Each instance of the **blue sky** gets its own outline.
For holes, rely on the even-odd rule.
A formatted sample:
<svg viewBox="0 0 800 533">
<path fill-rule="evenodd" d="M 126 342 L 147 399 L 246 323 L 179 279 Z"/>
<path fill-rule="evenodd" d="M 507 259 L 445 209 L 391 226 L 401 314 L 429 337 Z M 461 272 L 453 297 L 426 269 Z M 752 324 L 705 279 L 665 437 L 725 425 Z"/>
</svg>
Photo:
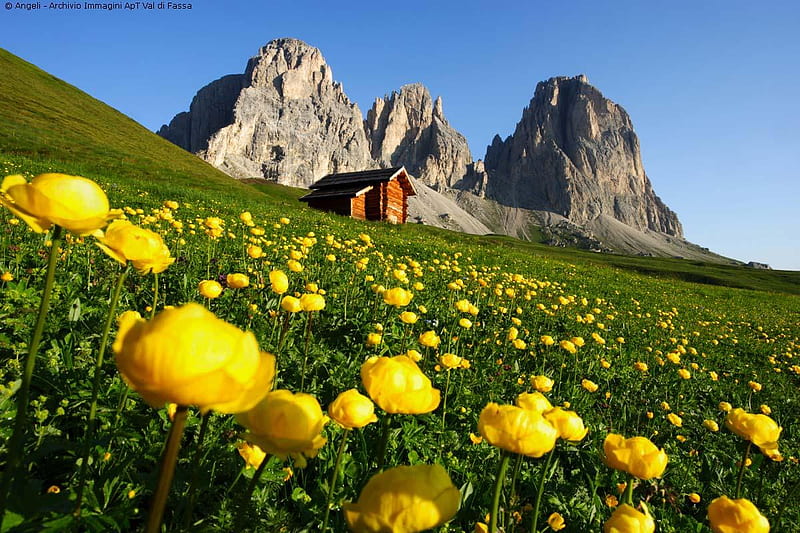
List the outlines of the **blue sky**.
<svg viewBox="0 0 800 533">
<path fill-rule="evenodd" d="M 511 135 L 538 82 L 557 75 L 586 74 L 591 83 L 629 112 L 641 143 L 644 165 L 658 195 L 680 216 L 687 239 L 730 257 L 769 263 L 775 268 L 800 270 L 800 100 L 796 95 L 800 82 L 800 2 L 692 1 L 452 2 L 295 2 L 199 0 L 188 10 L 53 11 L 47 10 L 0 9 L 0 45 L 114 107 L 153 130 L 187 107 L 198 88 L 224 75 L 243 72 L 247 59 L 272 38 L 297 37 L 321 49 L 336 78 L 365 114 L 374 99 L 411 82 L 421 82 L 443 99 L 445 113 L 451 124 L 468 138 L 474 159 L 482 158 L 493 135 Z"/>
</svg>

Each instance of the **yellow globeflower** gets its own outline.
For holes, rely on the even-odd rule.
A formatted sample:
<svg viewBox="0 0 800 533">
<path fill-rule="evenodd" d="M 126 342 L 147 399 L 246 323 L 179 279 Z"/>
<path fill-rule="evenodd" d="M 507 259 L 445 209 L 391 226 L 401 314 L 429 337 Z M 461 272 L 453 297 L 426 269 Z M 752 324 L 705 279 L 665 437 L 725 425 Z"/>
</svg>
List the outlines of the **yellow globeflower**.
<svg viewBox="0 0 800 533">
<path fill-rule="evenodd" d="M 247 275 L 240 273 L 234 273 L 226 275 L 226 282 L 228 287 L 236 289 L 249 287 L 249 278 Z"/>
<path fill-rule="evenodd" d="M 544 335 L 540 337 L 540 340 L 544 345 L 549 346 L 554 345 L 555 341 L 552 336 L 548 335 Z"/>
<path fill-rule="evenodd" d="M 325 306 L 325 300 L 323 296 L 319 294 L 309 293 L 303 295 L 299 298 L 301 309 L 306 312 L 321 311 Z"/>
<path fill-rule="evenodd" d="M 540 412 L 526 409 L 512 405 L 499 405 L 490 401 L 482 411 L 479 417 L 478 428 L 480 433 L 490 444 L 509 451 L 532 457 L 540 457 L 554 448 L 558 435 L 558 431 L 543 416 Z"/>
<path fill-rule="evenodd" d="M 440 343 L 440 337 L 433 331 L 426 331 L 419 336 L 419 343 L 424 346 L 432 348 L 438 347 Z"/>
<path fill-rule="evenodd" d="M 460 502 L 460 492 L 453 484 L 444 468 L 437 464 L 431 465 L 419 464 L 412 466 L 399 466 L 374 475 L 363 488 L 357 502 L 344 504 L 344 514 L 350 530 L 356 533 L 416 533 L 440 526 L 450 520 L 458 510 Z"/>
<path fill-rule="evenodd" d="M 590 380 L 586 379 L 582 379 L 581 384 L 582 388 L 592 393 L 597 391 L 599 387 L 597 384 Z"/>
<path fill-rule="evenodd" d="M 548 517 L 547 521 L 550 528 L 554 531 L 559 531 L 565 528 L 566 524 L 563 516 L 556 512 L 554 512 Z"/>
<path fill-rule="evenodd" d="M 731 499 L 726 496 L 721 496 L 710 503 L 707 512 L 712 531 L 716 533 L 769 533 L 770 525 L 768 519 L 762 515 L 754 504 L 746 499 Z"/>
<path fill-rule="evenodd" d="M 98 231 L 96 244 L 110 257 L 124 265 L 130 260 L 134 267 L 140 274 L 159 273 L 163 271 L 175 261 L 160 235 L 152 231 L 138 227 L 125 220 L 116 220 L 109 225 L 105 232 Z"/>
<path fill-rule="evenodd" d="M 445 353 L 440 356 L 439 359 L 440 364 L 447 369 L 451 369 L 460 367 L 463 359 L 460 357 L 452 353 Z"/>
<path fill-rule="evenodd" d="M 250 258 L 257 259 L 263 257 L 264 254 L 261 246 L 254 245 L 250 245 L 247 249 L 247 253 Z"/>
<path fill-rule="evenodd" d="M 656 525 L 653 519 L 650 515 L 646 505 L 642 502 L 641 504 L 645 512 L 640 512 L 633 507 L 627 504 L 620 505 L 614 512 L 610 518 L 604 524 L 604 533 L 654 533 Z"/>
<path fill-rule="evenodd" d="M 572 341 L 568 340 L 563 340 L 559 342 L 559 346 L 563 349 L 572 354 L 575 354 L 577 350 L 576 346 Z"/>
<path fill-rule="evenodd" d="M 245 442 L 243 442 L 236 446 L 240 455 L 245 461 L 246 467 L 258 468 L 266 457 L 266 454 L 259 446 Z"/>
<path fill-rule="evenodd" d="M 272 291 L 277 294 L 284 294 L 288 289 L 289 283 L 288 278 L 284 272 L 280 270 L 273 270 L 269 272 L 269 277 Z"/>
<path fill-rule="evenodd" d="M 517 406 L 521 407 L 521 408 L 542 413 L 553 408 L 553 406 L 545 396 L 538 392 L 532 393 L 522 393 L 517 396 L 516 401 Z"/>
<path fill-rule="evenodd" d="M 362 381 L 369 395 L 375 403 L 388 413 L 415 414 L 421 414 L 431 412 L 438 407 L 440 400 L 440 391 L 432 387 L 431 382 L 421 371 L 414 361 L 406 356 L 401 355 L 392 358 L 384 357 L 372 357 L 363 363 L 360 373 Z"/>
<path fill-rule="evenodd" d="M 217 298 L 221 294 L 223 290 L 222 285 L 218 282 L 214 280 L 204 280 L 199 283 L 198 288 L 201 295 L 207 298 L 212 299 Z"/>
<path fill-rule="evenodd" d="M 550 378 L 544 375 L 532 376 L 530 380 L 532 386 L 539 392 L 546 393 L 544 392 L 549 392 L 553 389 L 554 381 Z"/>
<path fill-rule="evenodd" d="M 559 406 L 544 412 L 545 419 L 558 430 L 559 436 L 562 439 L 572 441 L 580 441 L 587 435 L 588 430 L 584 425 L 582 418 L 573 411 L 562 410 Z"/>
<path fill-rule="evenodd" d="M 409 304 L 413 297 L 412 293 L 400 287 L 389 289 L 383 292 L 383 299 L 386 304 L 398 307 L 402 307 Z"/>
<path fill-rule="evenodd" d="M 190 303 L 181 307 L 165 309 L 150 321 L 143 321 L 137 312 L 128 311 L 120 317 L 117 337 L 113 345 L 117 367 L 128 385 L 142 396 L 151 406 L 159 407 L 169 402 L 187 406 L 196 405 L 203 411 L 214 410 L 226 413 L 237 413 L 249 409 L 261 399 L 269 388 L 275 373 L 275 359 L 273 355 L 260 351 L 255 336 L 219 319 L 199 304 Z"/>
<path fill-rule="evenodd" d="M 780 457 L 778 450 L 778 440 L 782 429 L 776 422 L 766 415 L 760 414 L 750 414 L 739 408 L 731 410 L 727 415 L 725 421 L 726 427 L 744 439 L 750 441 L 761 449 L 762 453 L 773 459 Z"/>
<path fill-rule="evenodd" d="M 362 428 L 370 423 L 378 421 L 374 413 L 374 404 L 369 398 L 361 394 L 355 389 L 350 389 L 340 394 L 328 407 L 328 415 L 337 423 L 346 429 Z"/>
<path fill-rule="evenodd" d="M 668 414 L 667 415 L 667 420 L 673 425 L 677 427 L 682 427 L 682 421 L 681 417 L 674 413 L 670 413 Z"/>
<path fill-rule="evenodd" d="M 54 173 L 39 174 L 29 184 L 22 175 L 7 176 L 0 185 L 0 205 L 4 206 L 38 233 L 46 232 L 54 223 L 77 235 L 87 235 L 105 226 L 114 215 L 110 212 L 108 199 L 103 190 L 94 182 L 83 177 Z"/>
<path fill-rule="evenodd" d="M 367 334 L 366 345 L 369 346 L 377 346 L 381 344 L 382 340 L 382 334 L 380 333 L 372 332 Z"/>
<path fill-rule="evenodd" d="M 315 457 L 320 449 L 327 441 L 321 434 L 323 428 L 329 419 L 323 415 L 319 402 L 312 396 L 305 393 L 293 393 L 287 390 L 278 390 L 267 393 L 261 401 L 251 409 L 236 416 L 237 421 L 249 430 L 245 438 L 261 447 L 264 451 L 285 459 L 289 456 L 293 457 L 297 466 L 303 468 L 306 463 L 305 458 Z"/>
<path fill-rule="evenodd" d="M 281 301 L 281 308 L 288 312 L 291 313 L 301 312 L 302 308 L 300 303 L 300 299 L 289 295 L 283 297 Z"/>
<path fill-rule="evenodd" d="M 12 273 L 7 271 L 6 271 L 1 275 L 0 276 L 0 280 L 7 282 L 13 281 L 14 277 Z"/>
<path fill-rule="evenodd" d="M 406 324 L 414 324 L 418 321 L 418 316 L 413 312 L 409 311 L 405 311 L 399 315 L 401 321 Z"/>
<path fill-rule="evenodd" d="M 618 434 L 609 434 L 606 438 L 604 444 L 605 461 L 607 465 L 618 470 L 624 471 L 640 479 L 645 480 L 662 476 L 668 462 L 668 457 L 663 449 L 659 449 L 648 439 L 644 437 L 634 437 L 627 439 Z"/>
</svg>

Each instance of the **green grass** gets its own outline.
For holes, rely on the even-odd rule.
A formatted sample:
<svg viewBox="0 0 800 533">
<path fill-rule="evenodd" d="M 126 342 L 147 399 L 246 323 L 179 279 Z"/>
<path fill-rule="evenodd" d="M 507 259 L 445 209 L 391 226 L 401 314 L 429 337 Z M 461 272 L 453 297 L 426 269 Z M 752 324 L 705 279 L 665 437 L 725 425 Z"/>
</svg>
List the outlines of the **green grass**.
<svg viewBox="0 0 800 533">
<path fill-rule="evenodd" d="M 664 478 L 642 483 L 635 497 L 648 499 L 660 533 L 706 532 L 705 506 L 719 494 L 731 494 L 744 441 L 727 430 L 710 434 L 702 420 L 724 421 L 716 405 L 723 400 L 756 412 L 763 403 L 784 428 L 779 447 L 788 460 L 772 463 L 755 451 L 753 467 L 745 472 L 745 492 L 773 522 L 785 501 L 784 532 L 800 528 L 797 497 L 789 498 L 790 487 L 798 478 L 798 412 L 800 309 L 797 272 L 761 271 L 671 259 L 637 258 L 550 247 L 499 236 L 471 236 L 413 224 L 400 226 L 363 222 L 310 210 L 296 200 L 304 191 L 270 184 L 236 182 L 94 99 L 3 51 L 0 55 L 0 170 L 6 173 L 62 172 L 85 175 L 102 183 L 115 206 L 143 209 L 131 219 L 162 234 L 177 262 L 159 276 L 158 308 L 198 300 L 227 322 L 254 333 L 262 349 L 277 351 L 281 329 L 288 328 L 280 356 L 280 386 L 295 390 L 302 381 L 324 408 L 341 392 L 354 387 L 364 391 L 359 375 L 362 362 L 371 354 L 394 356 L 411 346 L 425 353 L 420 365 L 449 403 L 426 415 L 394 415 L 388 458 L 390 464 L 439 463 L 466 497 L 461 510 L 443 532 L 469 532 L 488 510 L 499 449 L 486 443 L 472 444 L 479 414 L 489 401 L 510 404 L 538 373 L 553 378 L 552 403 L 569 402 L 591 430 L 580 444 L 561 443 L 545 491 L 541 521 L 556 510 L 567 518 L 565 533 L 599 531 L 611 512 L 603 502 L 626 477 L 604 466 L 599 455 L 607 432 L 648 436 L 670 456 Z M 77 461 L 83 449 L 88 401 L 87 387 L 111 290 L 121 269 L 87 239 L 66 243 L 34 381 L 25 465 L 12 497 L 14 532 L 70 530 Z M 300 531 L 317 529 L 342 431 L 330 423 L 325 430 L 326 446 L 287 482 L 282 461 L 271 459 L 250 502 L 239 502 L 253 470 L 245 471 L 235 449 L 243 429 L 229 415 L 213 414 L 202 450 L 197 454 L 199 415 L 193 408 L 167 512 L 168 530 L 176 530 L 183 520 L 191 477 L 198 476 L 194 531 Z M 92 445 L 89 486 L 80 531 L 140 531 L 169 421 L 164 409 L 153 409 L 126 388 L 108 352 L 102 377 L 98 435 Z M 0 285 L 0 419 L 9 420 L 15 412 L 13 385 L 19 376 L 39 299 L 46 237 L 32 234 L 3 210 L 0 214 L 0 269 L 15 278 Z M 272 268 L 286 269 L 290 251 L 299 254 L 306 270 L 289 274 L 291 293 L 308 291 L 310 282 L 325 290 L 326 309 L 314 316 L 312 335 L 307 337 L 305 316 L 283 314 L 265 276 Z M 344 463 L 336 502 L 353 501 L 373 471 L 381 430 L 376 423 L 352 433 Z M 530 505 L 545 461 L 524 459 L 516 479 L 517 495 L 506 500 L 507 530 L 516 511 L 529 531 Z M 421 281 L 408 308 L 421 316 L 414 326 L 404 325 L 376 291 L 379 285 L 396 288 L 401 264 L 412 283 Z M 145 310 L 154 300 L 153 277 L 130 274 L 118 310 Z M 433 329 L 442 337 L 441 349 L 469 359 L 472 367 L 447 373 L 435 370 L 437 352 L 418 345 L 418 334 Z M 252 284 L 246 289 L 226 289 L 217 300 L 203 301 L 196 288 L 201 279 L 222 279 L 231 272 L 248 272 Z M 587 343 L 574 355 L 539 341 L 542 334 L 563 341 L 580 335 Z M 460 327 L 454 301 L 464 298 L 477 306 L 472 328 Z M 201 221 L 210 215 L 225 219 L 225 235 L 214 241 L 205 236 Z M 238 217 L 247 210 L 265 233 L 257 237 Z M 682 429 L 667 423 L 663 401 L 684 419 Z M 513 323 L 527 347 L 515 347 L 506 338 Z M 379 348 L 365 346 L 367 333 L 383 332 Z M 266 255 L 254 260 L 245 251 L 256 242 Z M 181 207 L 166 214 L 160 207 L 165 200 L 177 200 Z M 584 377 L 601 387 L 593 394 L 580 387 Z M 339 509 L 332 518 L 338 532 L 345 530 Z M 699 506 L 686 500 L 690 491 L 703 495 Z M 678 378 L 677 368 L 691 369 L 691 380 Z M 758 394 L 747 388 L 751 379 L 764 385 Z M 0 441 L 8 438 L 9 424 L 0 424 Z M 634 370 L 634 361 L 648 364 L 647 374 Z M 680 366 L 665 360 L 683 350 Z M 375 246 L 367 246 L 360 234 L 370 235 Z M 356 261 L 367 258 L 368 265 L 356 271 Z M 275 224 L 284 215 L 292 224 Z"/>
</svg>

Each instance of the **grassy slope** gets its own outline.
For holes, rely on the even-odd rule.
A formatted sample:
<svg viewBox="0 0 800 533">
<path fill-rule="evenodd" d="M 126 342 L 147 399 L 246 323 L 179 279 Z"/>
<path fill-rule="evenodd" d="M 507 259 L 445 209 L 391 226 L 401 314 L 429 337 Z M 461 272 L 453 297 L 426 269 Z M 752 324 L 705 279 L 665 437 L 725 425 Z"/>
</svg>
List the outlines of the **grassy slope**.
<svg viewBox="0 0 800 533">
<path fill-rule="evenodd" d="M 250 185 L 236 181 L 192 155 L 176 147 L 112 108 L 4 50 L 0 49 L 0 112 L 0 171 L 36 173 L 51 170 L 79 174 L 98 180 L 108 188 L 111 199 L 115 200 L 115 188 L 158 193 L 160 197 L 182 200 L 201 199 L 212 200 L 232 209 L 239 209 L 256 202 L 269 202 L 284 205 L 288 214 L 306 208 L 296 200 L 302 190 L 270 185 Z M 565 248 L 555 248 L 504 237 L 484 237 L 464 235 L 422 226 L 408 225 L 398 231 L 409 239 L 437 239 L 505 250 L 509 255 L 528 254 L 589 266 L 606 265 L 648 275 L 716 285 L 800 294 L 800 272 L 766 271 L 673 259 L 635 257 L 594 253 Z"/>
</svg>

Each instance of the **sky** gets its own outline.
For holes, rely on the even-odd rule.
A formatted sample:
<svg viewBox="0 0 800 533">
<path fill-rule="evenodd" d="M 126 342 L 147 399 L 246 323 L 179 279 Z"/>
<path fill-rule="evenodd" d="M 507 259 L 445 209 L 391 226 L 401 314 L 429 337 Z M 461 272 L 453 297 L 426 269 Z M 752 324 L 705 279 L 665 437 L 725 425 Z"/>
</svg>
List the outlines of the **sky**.
<svg viewBox="0 0 800 533">
<path fill-rule="evenodd" d="M 416 81 L 424 84 L 434 97 L 441 96 L 447 121 L 467 138 L 474 159 L 482 158 L 494 134 L 511 135 L 538 83 L 553 76 L 583 74 L 606 96 L 626 109 L 639 136 L 644 167 L 658 196 L 680 217 L 686 239 L 737 260 L 769 263 L 773 268 L 800 270 L 800 99 L 796 95 L 800 80 L 800 2 L 717 0 L 653 2 L 634 0 L 543 2 L 538 0 L 497 2 L 457 1 L 345 2 L 198 0 L 187 9 L 146 9 L 143 2 L 130 2 L 132 9 L 90 10 L 80 1 L 81 8 L 48 9 L 49 2 L 40 2 L 41 9 L 27 10 L 10 1 L 0 12 L 0 46 L 103 101 L 154 131 L 188 106 L 198 89 L 224 75 L 243 72 L 248 59 L 273 38 L 295 37 L 319 48 L 349 98 L 365 113 L 375 99 Z"/>
</svg>

